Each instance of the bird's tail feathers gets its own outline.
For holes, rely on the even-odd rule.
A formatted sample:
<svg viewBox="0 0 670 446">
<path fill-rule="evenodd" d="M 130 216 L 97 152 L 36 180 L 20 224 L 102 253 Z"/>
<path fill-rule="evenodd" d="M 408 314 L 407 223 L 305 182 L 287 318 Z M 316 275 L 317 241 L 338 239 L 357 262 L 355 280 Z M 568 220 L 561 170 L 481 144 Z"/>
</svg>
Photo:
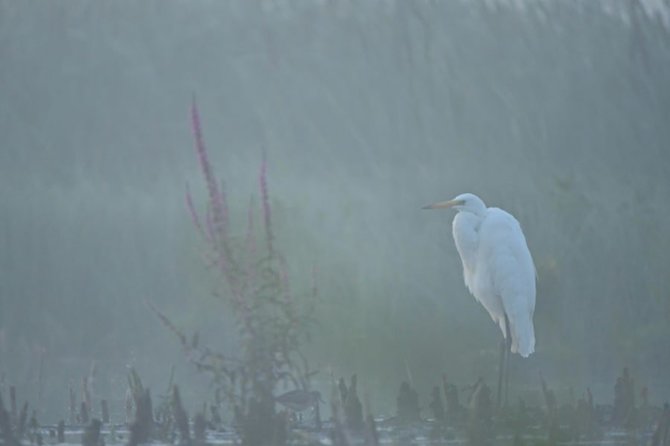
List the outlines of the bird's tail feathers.
<svg viewBox="0 0 670 446">
<path fill-rule="evenodd" d="M 517 318 L 509 318 L 515 320 L 510 320 L 512 338 L 511 353 L 517 353 L 526 359 L 530 354 L 534 353 L 535 343 L 535 339 L 534 328 L 532 320 L 530 317 L 521 317 Z"/>
</svg>

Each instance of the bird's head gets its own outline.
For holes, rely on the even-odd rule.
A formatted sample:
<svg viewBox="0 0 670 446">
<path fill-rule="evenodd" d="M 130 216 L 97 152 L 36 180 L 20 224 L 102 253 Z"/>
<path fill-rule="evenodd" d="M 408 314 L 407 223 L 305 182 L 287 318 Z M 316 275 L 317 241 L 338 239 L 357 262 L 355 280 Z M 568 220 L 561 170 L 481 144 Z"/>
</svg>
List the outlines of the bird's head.
<svg viewBox="0 0 670 446">
<path fill-rule="evenodd" d="M 477 196 L 471 193 L 463 193 L 450 200 L 439 202 L 429 205 L 423 207 L 423 209 L 441 209 L 454 208 L 460 212 L 468 212 L 480 215 L 484 213 L 486 209 L 485 203 Z"/>
</svg>

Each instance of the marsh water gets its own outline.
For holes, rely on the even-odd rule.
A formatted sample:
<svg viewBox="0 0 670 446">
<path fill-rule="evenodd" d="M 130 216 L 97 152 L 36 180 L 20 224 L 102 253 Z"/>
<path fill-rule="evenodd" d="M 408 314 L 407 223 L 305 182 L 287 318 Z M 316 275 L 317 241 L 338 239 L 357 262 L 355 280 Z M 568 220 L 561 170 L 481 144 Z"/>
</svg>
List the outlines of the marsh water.
<svg viewBox="0 0 670 446">
<path fill-rule="evenodd" d="M 457 434 L 452 428 L 437 433 L 434 419 L 412 426 L 406 426 L 402 427 L 389 425 L 384 418 L 377 418 L 377 422 L 379 426 L 379 444 L 398 446 L 418 446 L 461 445 L 470 444 L 466 438 Z M 632 433 L 621 430 L 613 430 L 604 435 L 602 439 L 564 442 L 558 444 L 611 446 L 610 445 L 648 444 L 652 437 L 649 432 Z M 317 432 L 312 428 L 306 426 L 295 428 L 288 443 L 294 445 L 318 444 L 327 445 L 334 444 L 328 430 L 333 427 L 326 424 L 323 432 Z M 123 445 L 127 444 L 128 432 L 125 425 L 118 425 L 111 429 L 103 429 L 101 433 L 106 445 L 111 446 Z M 239 444 L 240 438 L 232 431 L 221 432 L 209 431 L 206 438 L 206 444 L 217 445 Z M 44 444 L 80 445 L 84 429 L 68 428 L 66 432 L 65 443 L 55 443 L 47 440 Z M 519 444 L 519 440 L 512 435 L 500 435 L 491 443 L 500 446 Z M 543 444 L 547 437 L 538 431 L 535 435 L 531 434 L 523 436 L 521 441 L 527 444 Z M 367 444 L 363 435 L 351 435 L 349 439 L 351 445 Z M 47 438 L 49 429 L 55 428 L 44 427 L 43 435 Z"/>
</svg>

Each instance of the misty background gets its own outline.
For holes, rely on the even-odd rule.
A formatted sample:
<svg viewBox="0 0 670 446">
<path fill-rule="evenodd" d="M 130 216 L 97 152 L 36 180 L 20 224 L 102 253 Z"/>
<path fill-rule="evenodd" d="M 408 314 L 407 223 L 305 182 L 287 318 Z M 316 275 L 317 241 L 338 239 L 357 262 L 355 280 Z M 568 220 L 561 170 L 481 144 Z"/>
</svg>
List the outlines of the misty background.
<svg viewBox="0 0 670 446">
<path fill-rule="evenodd" d="M 392 413 L 399 381 L 412 378 L 424 403 L 443 372 L 462 386 L 481 376 L 494 384 L 500 333 L 481 306 L 468 294 L 451 234 L 451 212 L 424 212 L 420 206 L 468 191 L 480 195 L 487 204 L 508 210 L 521 222 L 537 267 L 536 355 L 512 360 L 512 392 L 538 398 L 540 369 L 563 399 L 592 387 L 596 400 L 611 402 L 615 376 L 627 365 L 640 387 L 647 385 L 654 405 L 670 399 L 670 273 L 669 209 L 670 183 L 670 34 L 668 8 L 661 0 L 543 1 L 418 0 L 21 2 L 0 1 L 0 386 L 17 384 L 19 394 L 55 420 L 66 409 L 68 384 L 77 389 L 94 361 L 97 365 L 96 396 L 111 399 L 113 412 L 121 413 L 128 364 L 136 367 L 155 394 L 164 391 L 172 364 L 189 405 L 200 404 L 207 395 L 207 383 L 185 360 L 174 337 L 144 305 L 148 298 L 188 332 L 200 331 L 202 342 L 223 349 L 235 349 L 226 309 L 212 294 L 216 282 L 209 272 L 183 200 L 187 182 L 201 210 L 207 198 L 193 149 L 188 109 L 193 93 L 197 96 L 209 152 L 219 177 L 224 179 L 236 230 L 242 235 L 250 199 L 258 201 L 257 174 L 265 150 L 278 244 L 289 261 L 292 289 L 307 292 L 316 267 L 320 323 L 309 346 L 309 356 L 327 393 L 330 378 L 358 373 L 361 388 L 378 411 Z"/>
</svg>

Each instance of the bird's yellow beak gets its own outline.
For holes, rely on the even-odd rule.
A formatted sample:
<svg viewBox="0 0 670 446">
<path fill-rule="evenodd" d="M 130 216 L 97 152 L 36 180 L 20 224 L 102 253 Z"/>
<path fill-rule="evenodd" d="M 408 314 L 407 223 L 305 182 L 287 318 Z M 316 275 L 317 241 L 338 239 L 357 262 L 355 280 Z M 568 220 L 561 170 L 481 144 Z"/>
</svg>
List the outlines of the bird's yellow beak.
<svg viewBox="0 0 670 446">
<path fill-rule="evenodd" d="M 452 207 L 458 205 L 462 205 L 466 202 L 463 200 L 451 200 L 447 201 L 439 202 L 425 206 L 421 209 L 444 209 Z"/>
</svg>

